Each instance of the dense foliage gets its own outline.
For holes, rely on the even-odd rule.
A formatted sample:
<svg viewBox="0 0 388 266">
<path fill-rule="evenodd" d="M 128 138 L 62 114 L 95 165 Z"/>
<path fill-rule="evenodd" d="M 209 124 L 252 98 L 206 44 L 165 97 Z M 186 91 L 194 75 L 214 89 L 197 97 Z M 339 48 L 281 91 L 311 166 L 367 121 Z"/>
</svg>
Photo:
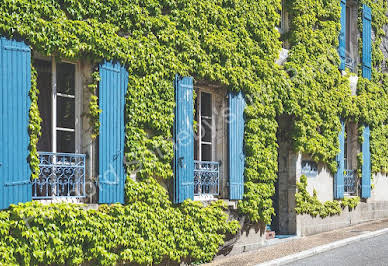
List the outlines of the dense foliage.
<svg viewBox="0 0 388 266">
<path fill-rule="evenodd" d="M 41 133 L 41 123 L 42 119 L 40 115 L 38 104 L 39 91 L 37 88 L 37 73 L 33 66 L 31 66 L 31 86 L 29 95 L 31 100 L 31 103 L 29 112 L 29 116 L 30 120 L 29 125 L 30 147 L 29 146 L 30 152 L 29 157 L 30 167 L 32 172 L 31 174 L 31 178 L 34 179 L 39 177 L 39 160 L 37 150 L 37 144 L 39 140 Z"/>
<path fill-rule="evenodd" d="M 293 117 L 292 138 L 296 150 L 310 154 L 314 160 L 324 162 L 328 165 L 331 171 L 335 172 L 337 167 L 335 158 L 339 151 L 338 134 L 340 127 L 340 117 L 345 118 L 348 111 L 352 109 L 351 93 L 349 83 L 346 77 L 343 77 L 338 69 L 339 64 L 338 49 L 338 39 L 340 27 L 340 9 L 339 1 L 321 1 L 297 0 L 295 1 L 287 1 L 287 7 L 290 17 L 290 28 L 288 41 L 291 47 L 288 60 L 286 64 L 286 69 L 293 69 L 292 80 L 293 87 L 287 92 L 288 97 L 285 102 L 285 112 Z"/>
<path fill-rule="evenodd" d="M 92 139 L 94 139 L 99 135 L 100 121 L 99 116 L 102 111 L 99 107 L 98 100 L 97 91 L 100 78 L 98 69 L 92 73 L 91 78 L 92 79 L 88 87 L 90 93 L 89 106 L 89 112 L 87 113 L 89 121 L 91 136 Z"/>
<path fill-rule="evenodd" d="M 11 228 L 16 233 L 3 240 L 1 247 L 11 252 L 10 262 L 21 258 L 18 252 L 39 263 L 45 255 L 48 262 L 67 263 L 66 259 L 73 257 L 76 263 L 94 258 L 102 262 L 110 263 L 121 260 L 147 263 L 160 261 L 164 258 L 176 259 L 190 257 L 197 261 L 208 260 L 214 255 L 226 232 L 235 231 L 235 224 L 228 224 L 219 203 L 207 208 L 200 207 L 198 203 L 186 202 L 180 208 L 172 206 L 166 195 L 166 190 L 154 181 L 172 179 L 171 163 L 173 156 L 172 130 L 174 117 L 174 99 L 173 78 L 176 73 L 193 76 L 197 80 L 220 83 L 228 90 L 243 91 L 247 98 L 245 134 L 245 195 L 239 206 L 241 213 L 248 215 L 250 221 L 269 223 L 274 212 L 271 199 L 274 193 L 277 174 L 277 143 L 278 117 L 285 114 L 291 118 L 291 143 L 295 150 L 311 154 L 315 160 L 326 163 L 332 171 L 336 170 L 335 157 L 338 152 L 338 133 L 340 129 L 340 117 L 371 124 L 371 143 L 373 170 L 378 171 L 388 161 L 387 106 L 384 102 L 387 96 L 387 78 L 375 69 L 373 82 L 360 80 L 358 96 L 351 96 L 348 79 L 338 71 L 339 59 L 337 52 L 340 23 L 340 8 L 338 0 L 285 0 L 290 17 L 290 30 L 281 37 L 278 31 L 280 0 L 105 0 L 2 0 L 0 4 L 0 35 L 25 40 L 36 53 L 72 60 L 90 60 L 94 65 L 104 60 L 116 60 L 124 64 L 130 74 L 126 101 L 126 159 L 128 172 L 135 174 L 139 184 L 128 181 L 126 187 L 128 205 L 107 207 L 97 211 L 85 211 L 64 205 L 45 207 L 26 204 L 2 213 L 2 234 Z M 372 7 L 376 41 L 381 40 L 383 26 L 386 22 L 386 1 L 367 1 Z M 283 68 L 274 63 L 282 46 L 280 38 L 286 40 L 291 45 L 288 61 Z M 22 212 L 36 213 L 36 227 L 27 230 L 20 220 Z M 98 113 L 97 98 L 92 98 L 90 107 L 93 132 L 98 133 Z M 35 236 L 55 249 L 54 243 L 61 243 L 63 254 L 55 255 L 52 249 L 43 249 L 38 242 L 34 242 Z M 383 59 L 376 43 L 373 50 L 374 66 L 380 66 Z M 66 223 L 67 212 L 80 224 Z M 145 252 L 132 245 L 131 241 L 144 248 Z M 330 209 L 337 210 L 337 203 L 331 203 Z M 66 229 L 50 228 L 51 223 Z M 36 234 L 31 239 L 23 231 Z M 168 248 L 170 244 L 176 249 L 176 253 Z M 95 80 L 89 89 L 95 90 Z M 32 88 L 32 98 L 38 95 Z M 81 250 L 88 255 L 79 257 Z M 324 211 L 322 215 L 329 214 L 333 211 Z M 38 126 L 37 120 L 31 124 Z M 42 219 L 53 216 L 51 220 Z"/>
<path fill-rule="evenodd" d="M 171 163 L 173 155 L 172 133 L 174 100 L 173 79 L 176 72 L 182 75 L 193 75 L 195 79 L 221 83 L 229 90 L 243 90 L 250 99 L 250 103 L 246 110 L 246 132 L 245 136 L 246 156 L 246 195 L 241 207 L 242 212 L 249 214 L 252 221 L 256 222 L 260 220 L 269 221 L 273 212 L 271 197 L 274 192 L 274 183 L 277 171 L 276 116 L 282 109 L 282 88 L 286 86 L 286 74 L 274 62 L 278 55 L 281 45 L 278 32 L 275 27 L 279 21 L 280 0 L 262 1 L 151 1 L 72 1 L 68 0 L 56 1 L 28 1 L 24 0 L 12 1 L 6 0 L 1 3 L 0 33 L 8 37 L 21 38 L 31 45 L 34 51 L 67 59 L 88 58 L 97 63 L 104 59 L 115 59 L 124 64 L 130 74 L 126 103 L 126 157 L 129 171 L 136 171 L 137 178 L 141 180 L 153 177 L 165 179 L 172 177 Z"/>
<path fill-rule="evenodd" d="M 387 14 L 388 2 L 383 0 L 372 1 L 370 0 L 360 0 L 359 16 L 361 16 L 362 10 L 362 4 L 366 4 L 372 8 L 372 26 L 374 42 L 372 48 L 372 81 L 362 78 L 359 79 L 357 92 L 358 96 L 356 102 L 357 107 L 352 115 L 354 120 L 359 121 L 360 131 L 362 133 L 364 123 L 370 125 L 371 130 L 370 143 L 372 167 L 372 173 L 382 172 L 387 173 L 388 169 L 388 129 L 387 125 L 388 121 L 388 90 L 388 74 L 381 71 L 388 66 L 387 58 L 384 58 L 381 48 L 382 39 L 388 34 L 383 31 L 383 26 L 388 24 L 388 18 Z M 362 40 L 360 40 L 359 45 L 360 56 L 362 56 Z M 362 33 L 362 20 L 359 18 L 359 29 Z M 359 77 L 363 76 L 362 75 L 360 66 Z M 361 159 L 359 166 L 363 165 Z M 363 140 L 360 137 L 360 142 Z"/>
<path fill-rule="evenodd" d="M 329 216 L 337 215 L 341 214 L 342 210 L 341 207 L 343 208 L 348 207 L 349 210 L 355 209 L 360 201 L 360 197 L 354 197 L 346 198 L 341 201 L 337 201 L 335 200 L 331 201 L 327 201 L 323 203 L 318 199 L 317 191 L 313 188 L 313 195 L 310 195 L 307 190 L 307 176 L 302 176 L 297 184 L 298 191 L 295 196 L 296 202 L 296 206 L 295 211 L 299 214 L 308 214 L 314 217 L 319 216 L 322 218 Z"/>
<path fill-rule="evenodd" d="M 173 207 L 164 190 L 154 181 L 149 180 L 145 183 L 129 182 L 127 196 L 131 199 L 128 205 L 101 205 L 98 210 L 84 210 L 81 205 L 69 204 L 61 204 L 43 205 L 37 202 L 32 202 L 11 207 L 8 211 L 0 212 L 0 264 L 36 265 L 49 264 L 73 265 L 88 262 L 92 264 L 114 265 L 118 263 L 132 262 L 140 264 L 154 264 L 169 261 L 203 262 L 211 260 L 221 244 L 226 233 L 235 233 L 240 225 L 235 221 L 227 223 L 227 216 L 224 211 L 223 202 L 216 202 L 205 208 L 199 203 L 187 201 L 178 208 Z"/>
</svg>

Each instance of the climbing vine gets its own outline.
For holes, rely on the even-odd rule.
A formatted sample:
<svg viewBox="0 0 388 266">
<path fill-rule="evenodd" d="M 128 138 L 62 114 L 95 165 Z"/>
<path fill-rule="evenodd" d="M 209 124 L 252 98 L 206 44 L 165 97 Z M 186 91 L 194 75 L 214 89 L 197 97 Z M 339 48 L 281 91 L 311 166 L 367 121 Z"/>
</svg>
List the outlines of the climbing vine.
<svg viewBox="0 0 388 266">
<path fill-rule="evenodd" d="M 98 83 L 100 80 L 99 71 L 95 70 L 91 75 L 92 80 L 88 87 L 90 93 L 89 106 L 89 111 L 87 115 L 88 115 L 90 128 L 91 130 L 91 138 L 94 139 L 99 135 L 100 121 L 99 119 L 101 111 L 102 111 L 99 107 L 98 98 L 97 93 Z"/>
<path fill-rule="evenodd" d="M 281 37 L 278 31 L 280 0 L 142 0 L 127 1 L 119 0 L 3 0 L 0 4 L 0 35 L 10 38 L 23 39 L 39 54 L 70 60 L 87 60 L 96 65 L 103 60 L 115 60 L 125 66 L 129 74 L 128 90 L 126 94 L 126 125 L 125 154 L 127 171 L 140 182 L 135 184 L 129 178 L 125 186 L 128 205 L 95 212 L 80 211 L 76 207 L 73 221 L 79 219 L 104 224 L 91 232 L 82 227 L 82 235 L 103 237 L 105 233 L 115 231 L 120 240 L 94 240 L 86 244 L 77 238 L 79 246 L 71 254 L 72 246 L 60 237 L 67 255 L 78 254 L 80 249 L 91 247 L 84 261 L 94 256 L 110 264 L 121 260 L 142 263 L 160 262 L 164 257 L 176 260 L 190 257 L 197 262 L 210 260 L 214 256 L 226 233 L 236 232 L 235 223 L 227 222 L 220 202 L 206 209 L 198 203 L 187 202 L 181 207 L 173 206 L 167 196 L 167 190 L 154 180 L 168 183 L 173 176 L 171 165 L 173 154 L 172 132 L 174 117 L 174 95 L 173 80 L 176 73 L 193 76 L 197 80 L 221 83 L 228 90 L 243 91 L 248 102 L 245 111 L 245 194 L 238 207 L 242 215 L 247 215 L 250 221 L 269 223 L 274 212 L 272 201 L 277 175 L 277 143 L 278 119 L 282 114 L 290 117 L 290 141 L 295 151 L 311 154 L 314 160 L 326 163 L 332 172 L 336 171 L 335 156 L 339 153 L 338 133 L 340 129 L 340 118 L 366 122 L 371 125 L 371 144 L 373 171 L 377 173 L 388 161 L 387 111 L 383 108 L 388 82 L 386 75 L 382 75 L 378 67 L 383 61 L 378 45 L 374 44 L 374 69 L 372 82 L 361 79 L 357 96 L 351 96 L 348 78 L 338 71 L 339 59 L 337 51 L 340 26 L 340 6 L 338 0 L 285 0 L 290 20 L 290 30 Z M 32 105 L 31 133 L 31 166 L 36 169 L 36 144 L 39 133 L 39 116 L 37 105 Z M 387 19 L 383 17 L 387 7 L 383 0 L 367 2 L 372 5 L 377 42 L 382 35 L 381 29 Z M 0 214 L 6 231 L 17 223 L 11 214 L 16 210 L 40 213 L 38 207 L 22 205 Z M 89 103 L 91 125 L 94 138 L 98 133 L 99 99 L 93 94 Z M 282 46 L 280 39 L 286 39 L 290 47 L 288 61 L 283 67 L 275 64 Z M 340 203 L 333 202 L 313 210 L 316 214 L 329 215 L 337 211 Z M 124 223 L 132 223 L 132 215 L 141 217 L 140 232 L 135 227 L 128 229 L 115 222 L 111 225 L 107 222 L 116 219 Z M 131 237 L 137 238 L 145 253 L 133 246 L 124 246 Z M 46 257 L 54 256 L 52 263 L 66 263 L 63 257 L 44 253 Z M 89 89 L 95 92 L 98 76 L 95 72 Z M 13 238 L 5 238 L 1 249 L 11 243 L 19 250 Z M 38 95 L 32 85 L 31 99 L 36 102 Z M 178 255 L 166 247 L 170 244 L 180 250 Z M 166 239 L 154 246 L 149 240 Z M 29 243 L 28 236 L 13 235 Z M 155 235 L 150 233 L 161 226 L 162 231 Z M 66 215 L 60 212 L 55 219 L 63 219 Z M 36 253 L 31 260 L 36 260 L 43 253 Z M 69 232 L 75 229 L 69 220 Z M 9 260 L 14 261 L 21 257 L 17 255 Z M 77 255 L 74 263 L 82 262 Z M 158 250 L 147 249 L 149 245 Z"/>
<path fill-rule="evenodd" d="M 289 37 L 290 49 L 288 61 L 285 65 L 286 69 L 292 69 L 292 87 L 287 93 L 288 97 L 285 102 L 285 113 L 293 117 L 291 137 L 296 151 L 310 154 L 314 160 L 326 163 L 332 172 L 336 171 L 337 165 L 335 158 L 339 151 L 338 134 L 341 128 L 340 117 L 346 117 L 348 112 L 352 109 L 352 98 L 348 79 L 342 76 L 338 69 L 339 63 L 338 48 L 338 39 L 340 27 L 340 13 L 341 9 L 338 1 L 319 1 L 297 0 L 287 2 L 290 18 L 290 26 Z"/>
<path fill-rule="evenodd" d="M 362 132 L 364 125 L 369 124 L 371 131 L 370 142 L 372 171 L 374 173 L 381 172 L 386 173 L 388 170 L 388 133 L 386 124 L 388 123 L 388 107 L 386 103 L 388 100 L 388 74 L 381 72 L 387 63 L 387 58 L 385 58 L 381 48 L 382 40 L 387 33 L 384 32 L 383 27 L 388 24 L 388 17 L 386 16 L 388 8 L 388 1 L 380 0 L 376 1 L 362 0 L 359 6 L 359 14 L 358 27 L 360 32 L 362 32 L 362 5 L 365 4 L 372 8 L 372 27 L 373 33 L 372 56 L 372 80 L 362 78 L 362 69 L 359 65 L 359 80 L 357 90 L 356 111 L 353 115 L 358 122 L 359 120 L 360 132 Z M 362 58 L 362 39 L 360 36 L 359 43 L 359 50 L 360 58 Z"/>
<path fill-rule="evenodd" d="M 306 214 L 310 215 L 314 217 L 319 216 L 322 218 L 329 216 L 339 215 L 346 206 L 350 210 L 356 208 L 360 201 L 360 197 L 352 197 L 346 198 L 341 201 L 337 201 L 335 200 L 331 201 L 327 201 L 323 203 L 318 199 L 317 191 L 313 188 L 313 195 L 310 195 L 307 189 L 307 176 L 301 176 L 300 181 L 301 182 L 297 182 L 297 192 L 295 196 L 296 201 L 296 205 L 295 209 L 296 213 L 301 214 Z"/>
<path fill-rule="evenodd" d="M 171 162 L 173 155 L 173 145 L 171 140 L 174 117 L 174 98 L 173 79 L 175 74 L 192 75 L 195 79 L 221 83 L 227 90 L 242 91 L 251 99 L 246 111 L 246 163 L 247 193 L 241 211 L 250 215 L 252 221 L 269 220 L 273 212 L 270 198 L 273 193 L 276 176 L 276 112 L 282 109 L 281 98 L 281 87 L 286 84 L 286 75 L 274 62 L 282 45 L 275 27 L 279 20 L 280 0 L 272 0 L 259 3 L 255 1 L 185 1 L 138 1 L 46 0 L 42 1 L 6 0 L 0 3 L 0 34 L 9 38 L 23 39 L 39 54 L 69 60 L 85 60 L 95 65 L 105 59 L 119 61 L 130 72 L 126 103 L 126 132 L 125 153 L 128 172 L 134 174 L 139 183 L 133 184 L 129 178 L 126 185 L 128 205 L 117 210 L 118 219 L 142 217 L 141 226 L 133 222 L 142 231 L 122 230 L 118 227 L 119 234 L 129 238 L 124 241 L 109 240 L 111 215 L 106 216 L 97 211 L 99 231 L 88 232 L 85 226 L 77 225 L 83 237 L 93 235 L 98 240 L 90 242 L 75 242 L 71 244 L 64 239 L 48 234 L 63 252 L 55 253 L 49 248 L 43 250 L 33 245 L 35 252 L 26 251 L 29 233 L 7 238 L 2 246 L 9 247 L 11 261 L 21 261 L 24 254 L 34 254 L 25 258 L 34 262 L 66 263 L 65 258 L 74 257 L 74 264 L 93 257 L 100 263 L 111 263 L 121 260 L 142 263 L 156 263 L 165 258 L 178 260 L 208 261 L 215 255 L 226 234 L 235 232 L 238 224 L 227 221 L 223 208 L 219 202 L 205 208 L 199 203 L 186 202 L 180 207 L 173 206 L 167 196 L 167 190 L 153 180 L 170 180 L 172 176 Z M 140 250 L 129 246 L 123 255 L 115 243 L 131 243 L 132 239 L 139 237 Z M 88 213 L 75 209 L 75 221 L 93 220 Z M 95 97 L 91 102 L 94 126 L 98 110 Z M 140 213 L 126 214 L 122 208 L 131 208 L 136 205 Z M 20 209 L 33 213 L 41 208 L 21 205 Z M 69 220 L 68 229 L 54 230 L 66 236 L 65 232 L 71 232 L 73 224 Z M 79 249 L 88 249 L 85 259 L 78 257 Z M 37 221 L 45 223 L 44 214 L 37 211 Z M 51 209 L 46 211 L 49 217 L 55 217 L 56 211 Z M 163 206 L 163 210 L 150 206 L 147 202 Z M 51 241 L 38 234 L 39 242 Z M 67 218 L 60 214 L 56 220 L 64 222 Z M 148 249 L 152 244 L 158 238 L 156 249 Z M 15 223 L 12 219 L 5 222 L 5 227 Z M 142 235 L 153 231 L 162 233 L 156 235 Z M 153 226 L 155 220 L 167 226 Z M 139 198 L 142 189 L 146 195 Z M 31 232 L 22 226 L 21 231 Z M 97 238 L 106 236 L 109 241 Z M 41 230 L 34 227 L 33 232 Z"/>
<path fill-rule="evenodd" d="M 37 148 L 37 144 L 39 140 L 41 133 L 41 126 L 40 124 L 42 120 L 39 112 L 38 103 L 39 91 L 37 87 L 37 73 L 34 67 L 31 64 L 31 86 L 29 96 L 30 94 L 31 103 L 29 113 L 30 122 L 29 123 L 30 147 L 30 152 L 29 157 L 31 172 L 32 172 L 31 177 L 33 179 L 38 178 L 40 173 L 39 164 L 40 162 L 38 157 Z"/>
<path fill-rule="evenodd" d="M 98 210 L 85 210 L 82 206 L 75 204 L 57 204 L 45 205 L 38 202 L 30 202 L 25 204 L 13 205 L 9 210 L 0 212 L 0 265 L 39 265 L 43 264 L 78 265 L 86 264 L 99 265 L 110 265 L 134 263 L 140 265 L 152 265 L 164 262 L 174 262 L 199 263 L 211 260 L 223 243 L 224 235 L 236 233 L 239 227 L 238 222 L 227 222 L 224 203 L 220 201 L 204 207 L 198 202 L 187 201 L 177 208 L 172 205 L 164 189 L 154 181 L 150 180 L 146 183 L 131 181 L 127 193 L 131 200 L 127 205 L 114 204 L 109 206 L 101 205 Z"/>
</svg>

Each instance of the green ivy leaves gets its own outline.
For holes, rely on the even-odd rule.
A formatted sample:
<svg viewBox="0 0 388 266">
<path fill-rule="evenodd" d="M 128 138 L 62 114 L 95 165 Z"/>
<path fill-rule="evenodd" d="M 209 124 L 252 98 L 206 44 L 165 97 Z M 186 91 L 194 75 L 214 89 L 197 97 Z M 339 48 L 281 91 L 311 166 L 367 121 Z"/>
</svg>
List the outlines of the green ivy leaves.
<svg viewBox="0 0 388 266">
<path fill-rule="evenodd" d="M 178 261 L 190 258 L 196 262 L 208 261 L 214 256 L 226 233 L 238 230 L 236 223 L 228 223 L 220 202 L 205 208 L 190 201 L 177 208 L 169 200 L 165 190 L 155 179 L 169 186 L 172 175 L 171 163 L 173 156 L 172 130 L 174 118 L 174 97 L 173 78 L 176 73 L 193 76 L 197 80 L 221 83 L 227 89 L 236 91 L 243 90 L 247 99 L 245 135 L 245 197 L 239 204 L 240 211 L 252 221 L 269 223 L 274 212 L 271 199 L 275 191 L 278 151 L 277 136 L 279 116 L 290 116 L 289 140 L 295 150 L 311 154 L 314 160 L 326 163 L 332 171 L 336 170 L 335 156 L 338 152 L 338 133 L 340 129 L 340 117 L 369 123 L 371 127 L 371 146 L 373 171 L 377 172 L 387 164 L 387 91 L 388 77 L 379 72 L 383 57 L 378 47 L 383 34 L 382 25 L 386 24 L 386 0 L 365 0 L 373 9 L 373 26 L 377 37 L 373 50 L 374 65 L 378 68 L 371 83 L 360 79 L 358 97 L 351 96 L 347 77 L 342 77 L 338 70 L 339 58 L 337 53 L 340 11 L 339 0 L 287 0 L 286 5 L 290 20 L 290 31 L 282 37 L 291 45 L 288 61 L 283 68 L 274 64 L 282 45 L 276 27 L 279 23 L 280 0 L 236 0 L 214 1 L 190 0 L 99 1 L 95 0 L 3 0 L 0 4 L 0 35 L 24 39 L 38 53 L 73 60 L 83 59 L 98 65 L 102 60 L 117 60 L 129 70 L 129 82 L 126 97 L 126 124 L 125 155 L 128 173 L 135 175 L 139 183 L 127 182 L 126 191 L 128 206 L 103 207 L 98 211 L 85 211 L 77 207 L 64 205 L 45 207 L 30 205 L 22 205 L 0 215 L 0 243 L 0 253 L 5 263 L 40 263 L 79 264 L 85 261 L 111 264 L 121 261 L 130 261 L 146 264 L 159 262 L 166 258 Z M 32 72 L 30 122 L 31 151 L 30 158 L 34 179 L 39 174 L 36 147 L 40 132 L 39 110 L 37 105 L 36 74 Z M 338 213 L 339 205 L 335 202 L 319 204 L 316 199 L 299 192 L 300 211 L 323 216 Z M 89 118 L 93 139 L 98 135 L 100 110 L 97 96 L 98 72 L 94 72 L 89 89 L 92 93 L 89 103 Z M 35 226 L 27 229 L 21 220 L 23 211 L 33 214 Z M 7 238 L 9 230 L 15 233 Z"/>
<path fill-rule="evenodd" d="M 207 262 L 211 260 L 217 252 L 226 234 L 235 234 L 240 226 L 237 221 L 227 221 L 224 203 L 220 201 L 203 208 L 202 203 L 187 201 L 178 208 L 172 205 L 164 189 L 153 180 L 147 183 L 129 181 L 127 185 L 127 196 L 131 199 L 128 205 L 101 205 L 98 210 L 85 210 L 82 205 L 70 204 L 59 204 L 43 205 L 37 202 L 14 205 L 7 211 L 0 212 L 0 251 L 0 264 L 27 264 L 31 265 L 44 264 L 78 265 L 85 263 L 100 265 L 111 265 L 120 263 L 155 264 L 165 261 Z"/>
<path fill-rule="evenodd" d="M 98 82 L 100 81 L 100 77 L 97 69 L 96 71 L 92 73 L 91 78 L 92 78 L 92 82 L 88 85 L 88 88 L 91 94 L 90 96 L 89 103 L 89 111 L 87 115 L 89 119 L 89 123 L 91 130 L 91 139 L 95 139 L 99 134 L 100 123 L 99 116 L 102 111 L 99 107 L 97 94 Z"/>
<path fill-rule="evenodd" d="M 37 72 L 31 64 L 31 86 L 29 96 L 30 94 L 31 103 L 29 112 L 29 116 L 30 120 L 29 125 L 30 145 L 29 146 L 30 152 L 29 156 L 30 166 L 32 172 L 31 177 L 33 179 L 38 178 L 40 173 L 39 164 L 40 162 L 38 157 L 37 148 L 37 144 L 39 140 L 41 133 L 41 123 L 42 119 L 41 119 L 38 105 L 38 101 L 39 91 L 37 88 Z"/>
<path fill-rule="evenodd" d="M 322 219 L 328 216 L 332 216 L 341 214 L 343 208 L 348 207 L 350 211 L 355 208 L 360 203 L 360 198 L 356 197 L 346 198 L 341 201 L 327 201 L 323 203 L 318 200 L 316 189 L 313 190 L 313 196 L 310 195 L 307 190 L 307 176 L 302 176 L 297 184 L 297 192 L 295 196 L 296 201 L 296 205 L 295 209 L 296 213 L 301 214 L 308 214 L 314 217 L 319 215 Z"/>
<path fill-rule="evenodd" d="M 374 173 L 381 172 L 386 173 L 388 164 L 388 133 L 385 125 L 388 123 L 388 105 L 386 104 L 388 100 L 388 74 L 381 71 L 387 63 L 387 59 L 383 55 L 381 48 L 382 39 L 386 34 L 383 29 L 384 25 L 388 24 L 388 17 L 386 16 L 388 7 L 388 2 L 381 0 L 375 1 L 363 0 L 360 3 L 359 14 L 362 15 L 362 4 L 368 5 L 372 10 L 372 26 L 374 38 L 372 49 L 372 81 L 362 78 L 359 79 L 357 90 L 357 97 L 355 104 L 357 107 L 353 116 L 356 120 L 361 122 L 359 131 L 362 131 L 362 127 L 366 124 L 370 125 L 371 130 L 370 143 L 372 171 Z M 362 39 L 360 39 L 359 51 L 360 57 L 362 54 Z M 358 27 L 362 33 L 362 20 L 359 18 Z M 362 74 L 360 70 L 359 77 Z M 362 164 L 360 164 L 360 172 Z"/>
</svg>

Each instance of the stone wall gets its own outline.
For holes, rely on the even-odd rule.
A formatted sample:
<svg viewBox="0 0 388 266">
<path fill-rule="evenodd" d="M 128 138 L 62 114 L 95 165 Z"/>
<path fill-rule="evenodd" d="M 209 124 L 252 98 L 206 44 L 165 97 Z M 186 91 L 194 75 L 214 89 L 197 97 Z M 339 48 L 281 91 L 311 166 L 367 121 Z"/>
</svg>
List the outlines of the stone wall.
<svg viewBox="0 0 388 266">
<path fill-rule="evenodd" d="M 81 97 L 81 118 L 77 118 L 81 120 L 81 138 L 80 153 L 86 154 L 86 173 L 85 177 L 87 197 L 85 202 L 92 203 L 97 203 L 97 194 L 98 192 L 96 180 L 98 171 L 98 157 L 97 149 L 96 140 L 92 140 L 91 135 L 91 129 L 89 124 L 89 120 L 86 114 L 88 113 L 89 109 L 89 104 L 91 93 L 88 87 L 91 81 L 91 75 L 93 70 L 93 66 L 88 62 L 83 61 L 80 63 L 81 81 L 82 94 Z"/>
<path fill-rule="evenodd" d="M 341 214 L 329 217 L 323 219 L 319 217 L 312 217 L 309 215 L 297 215 L 297 236 L 305 236 L 319 233 L 341 228 L 348 226 L 365 222 L 369 221 L 388 217 L 388 201 L 375 201 L 373 202 L 367 202 L 369 203 L 362 202 L 353 210 L 349 211 L 346 207 Z"/>
</svg>

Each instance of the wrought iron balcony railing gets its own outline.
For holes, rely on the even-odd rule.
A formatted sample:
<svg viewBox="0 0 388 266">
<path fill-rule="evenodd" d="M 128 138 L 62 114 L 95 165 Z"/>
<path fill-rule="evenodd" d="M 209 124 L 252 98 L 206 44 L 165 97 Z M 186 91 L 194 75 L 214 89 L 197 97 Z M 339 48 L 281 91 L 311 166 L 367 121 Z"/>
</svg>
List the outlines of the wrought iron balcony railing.
<svg viewBox="0 0 388 266">
<path fill-rule="evenodd" d="M 201 161 L 195 161 L 194 174 L 194 195 L 205 195 L 203 194 L 212 195 L 219 195 L 219 162 Z"/>
<path fill-rule="evenodd" d="M 349 71 L 355 72 L 356 67 L 355 60 L 354 62 L 353 58 L 347 56 L 345 60 L 345 66 L 351 70 Z"/>
<path fill-rule="evenodd" d="M 345 170 L 344 181 L 344 190 L 345 194 L 352 194 L 356 193 L 356 179 L 355 170 L 347 170 L 349 169 Z"/>
<path fill-rule="evenodd" d="M 58 197 L 85 197 L 85 155 L 83 154 L 57 153 L 45 152 L 38 152 L 39 156 L 40 164 L 39 163 L 40 173 L 39 178 L 32 180 L 32 199 L 50 199 Z"/>
</svg>

